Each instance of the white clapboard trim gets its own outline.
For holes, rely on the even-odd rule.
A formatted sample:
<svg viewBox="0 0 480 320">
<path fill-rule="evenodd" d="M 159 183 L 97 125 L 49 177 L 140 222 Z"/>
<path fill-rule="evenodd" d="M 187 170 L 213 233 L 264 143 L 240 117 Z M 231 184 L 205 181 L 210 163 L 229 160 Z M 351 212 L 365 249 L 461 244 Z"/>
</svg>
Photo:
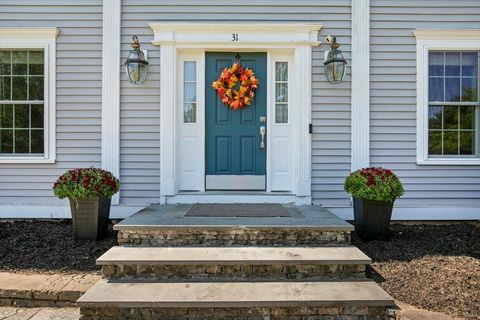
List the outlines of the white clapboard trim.
<svg viewBox="0 0 480 320">
<path fill-rule="evenodd" d="M 103 0 L 103 38 L 102 61 L 102 148 L 101 156 L 102 168 L 111 172 L 115 176 L 120 178 L 120 78 L 120 47 L 121 43 L 120 38 L 121 34 L 121 0 L 112 1 L 110 0 Z M 119 194 L 116 194 L 112 199 L 113 204 L 119 204 Z"/>
<path fill-rule="evenodd" d="M 370 0 L 356 0 L 352 2 L 352 32 L 351 87 L 351 170 L 353 171 L 363 167 L 369 166 L 369 132 L 370 128 L 369 121 L 370 97 L 370 89 L 369 80 L 370 76 L 369 63 L 370 58 L 369 55 Z"/>
</svg>

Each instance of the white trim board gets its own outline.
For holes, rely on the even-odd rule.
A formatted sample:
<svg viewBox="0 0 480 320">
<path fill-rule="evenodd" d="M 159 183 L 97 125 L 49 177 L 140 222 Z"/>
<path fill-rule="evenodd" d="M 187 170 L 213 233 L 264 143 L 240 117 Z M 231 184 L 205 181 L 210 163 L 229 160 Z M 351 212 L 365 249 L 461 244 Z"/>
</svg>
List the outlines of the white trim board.
<svg viewBox="0 0 480 320">
<path fill-rule="evenodd" d="M 66 205 L 2 205 L 0 207 L 0 219 L 15 218 L 44 218 L 48 219 L 53 218 L 53 219 L 62 218 L 71 218 L 70 206 Z M 112 205 L 110 211 L 110 219 L 117 219 L 126 218 L 138 212 L 146 207 L 145 205 Z"/>
<path fill-rule="evenodd" d="M 168 204 L 201 203 L 274 203 L 304 205 L 311 205 L 311 197 L 302 197 L 289 193 L 280 192 L 278 193 L 238 191 L 240 192 L 231 193 L 219 191 L 208 191 L 203 193 L 189 192 L 182 193 L 172 196 L 166 197 L 163 202 Z"/>
<path fill-rule="evenodd" d="M 480 220 L 480 207 L 395 207 L 394 210 L 392 220 L 415 220 L 419 221 L 423 220 L 428 221 L 453 220 Z M 0 219 L 29 218 L 71 218 L 70 207 L 66 205 L 2 205 L 0 208 Z M 210 195 L 207 197 L 203 196 L 204 203 L 208 203 L 221 202 L 222 198 L 224 199 L 228 198 L 228 203 L 262 203 L 271 202 L 274 197 L 285 201 L 277 202 L 280 203 L 296 202 L 299 204 L 310 204 L 308 203 L 302 203 L 294 196 L 276 195 L 257 195 L 259 196 L 245 195 L 230 196 L 224 195 Z M 110 218 L 115 219 L 125 218 L 145 208 L 145 205 L 114 205 L 111 207 Z M 329 210 L 344 220 L 353 220 L 353 207 L 325 207 Z M 201 200 L 202 195 L 195 196 L 189 195 L 178 195 L 168 199 L 168 203 L 195 203 Z"/>
<path fill-rule="evenodd" d="M 102 58 L 102 117 L 101 162 L 102 168 L 109 171 L 118 178 L 120 174 L 120 69 L 121 37 L 121 0 L 112 1 L 110 0 L 103 0 L 103 35 Z M 119 204 L 119 192 L 112 197 L 112 204 Z"/>
<path fill-rule="evenodd" d="M 202 48 L 216 46 L 224 48 L 225 44 L 257 46 L 264 48 L 271 46 L 286 47 L 294 47 L 298 45 L 303 45 L 316 46 L 320 44 L 318 40 L 318 33 L 322 27 L 321 25 L 309 23 L 247 23 L 232 23 L 228 22 L 208 23 L 197 22 L 193 23 L 157 22 L 153 22 L 148 24 L 154 33 L 154 38 L 152 43 L 156 45 L 162 45 L 166 43 L 188 44 L 192 47 L 198 47 Z M 236 37 L 232 37 L 235 33 Z"/>
<path fill-rule="evenodd" d="M 434 206 L 430 207 L 394 207 L 392 216 L 392 220 L 415 220 L 419 221 L 423 220 L 428 221 L 453 220 L 480 220 L 480 207 L 437 207 Z M 345 220 L 353 220 L 353 207 L 326 207 L 326 208 L 339 217 Z"/>
<path fill-rule="evenodd" d="M 352 0 L 352 33 L 351 84 L 351 171 L 369 166 L 370 148 L 370 112 L 369 114 L 370 106 L 370 50 L 369 46 L 370 24 L 370 0 Z"/>
</svg>

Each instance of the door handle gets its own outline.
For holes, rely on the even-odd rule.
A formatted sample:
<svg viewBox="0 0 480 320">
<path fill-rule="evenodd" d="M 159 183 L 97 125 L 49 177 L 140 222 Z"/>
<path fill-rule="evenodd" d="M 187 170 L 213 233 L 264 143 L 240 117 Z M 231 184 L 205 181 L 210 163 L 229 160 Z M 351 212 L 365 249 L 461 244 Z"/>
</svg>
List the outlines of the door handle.
<svg viewBox="0 0 480 320">
<path fill-rule="evenodd" d="M 264 126 L 260 126 L 260 132 L 261 140 L 260 147 L 261 149 L 265 148 L 265 145 L 264 140 L 266 133 L 266 127 Z"/>
</svg>

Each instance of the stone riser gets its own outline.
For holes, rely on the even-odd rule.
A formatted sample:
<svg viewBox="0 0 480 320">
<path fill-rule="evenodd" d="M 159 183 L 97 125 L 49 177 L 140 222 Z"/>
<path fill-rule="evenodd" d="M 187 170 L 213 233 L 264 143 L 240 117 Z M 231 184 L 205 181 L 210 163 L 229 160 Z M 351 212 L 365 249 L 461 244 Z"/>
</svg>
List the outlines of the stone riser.
<svg viewBox="0 0 480 320">
<path fill-rule="evenodd" d="M 301 264 L 294 265 L 290 264 L 252 265 L 224 265 L 212 264 L 210 265 L 111 265 L 103 266 L 103 275 L 108 278 L 151 278 L 159 280 L 176 280 L 199 281 L 203 280 L 212 281 L 218 280 L 233 281 L 249 281 L 253 280 L 274 281 L 282 281 L 295 280 L 312 281 L 326 279 L 340 279 L 353 278 L 360 279 L 365 277 L 365 265 L 361 264 L 342 265 L 338 264 L 317 265 Z"/>
<path fill-rule="evenodd" d="M 327 231 L 308 229 L 232 229 L 209 230 L 204 228 L 200 229 L 165 229 L 150 230 L 146 229 L 120 230 L 118 233 L 118 239 L 119 245 L 155 246 L 168 247 L 191 246 L 203 246 L 207 247 L 212 246 L 312 246 L 341 245 L 350 244 L 351 240 L 350 231 Z"/>
<path fill-rule="evenodd" d="M 108 320 L 112 319 L 119 320 L 141 319 L 148 320 L 160 319 L 179 320 L 198 320 L 202 319 L 217 320 L 223 319 L 228 320 L 315 320 L 383 320 L 388 319 L 386 307 L 369 307 L 359 306 L 335 307 L 337 306 L 327 307 L 303 306 L 301 307 L 252 307 L 240 308 L 236 307 L 216 308 L 152 308 L 147 307 L 139 308 L 81 308 L 82 320 L 99 320 L 103 319 Z"/>
</svg>

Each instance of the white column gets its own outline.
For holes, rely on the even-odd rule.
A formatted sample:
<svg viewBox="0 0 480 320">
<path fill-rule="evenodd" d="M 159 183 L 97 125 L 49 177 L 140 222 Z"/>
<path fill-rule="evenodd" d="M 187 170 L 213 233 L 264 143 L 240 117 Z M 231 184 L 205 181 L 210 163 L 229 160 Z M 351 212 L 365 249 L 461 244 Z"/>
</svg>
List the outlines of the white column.
<svg viewBox="0 0 480 320">
<path fill-rule="evenodd" d="M 175 178 L 176 166 L 175 162 L 176 124 L 175 100 L 176 94 L 175 86 L 176 82 L 176 51 L 173 43 L 165 42 L 160 45 L 160 129 L 161 133 L 160 138 L 160 191 L 162 198 L 169 195 L 173 195 L 176 193 Z"/>
<path fill-rule="evenodd" d="M 369 134 L 370 130 L 369 111 L 370 107 L 369 90 L 369 72 L 369 60 L 370 4 L 369 0 L 352 0 L 352 44 L 351 79 L 352 77 L 351 90 L 351 170 L 353 171 L 363 167 L 369 167 Z"/>
<path fill-rule="evenodd" d="M 296 80 L 294 85 L 297 90 L 293 90 L 296 94 L 296 105 L 294 105 L 292 110 L 296 117 L 297 126 L 296 127 L 296 139 L 294 140 L 296 144 L 295 153 L 297 163 L 296 182 L 296 196 L 311 196 L 311 137 L 309 131 L 309 125 L 311 122 L 311 71 L 312 47 L 309 45 L 302 45 L 295 48 L 295 60 Z"/>
<path fill-rule="evenodd" d="M 103 36 L 102 59 L 102 126 L 101 161 L 102 168 L 111 172 L 119 179 L 120 171 L 120 69 L 121 21 L 121 0 L 103 0 Z M 119 193 L 112 198 L 112 204 L 119 204 Z"/>
</svg>

